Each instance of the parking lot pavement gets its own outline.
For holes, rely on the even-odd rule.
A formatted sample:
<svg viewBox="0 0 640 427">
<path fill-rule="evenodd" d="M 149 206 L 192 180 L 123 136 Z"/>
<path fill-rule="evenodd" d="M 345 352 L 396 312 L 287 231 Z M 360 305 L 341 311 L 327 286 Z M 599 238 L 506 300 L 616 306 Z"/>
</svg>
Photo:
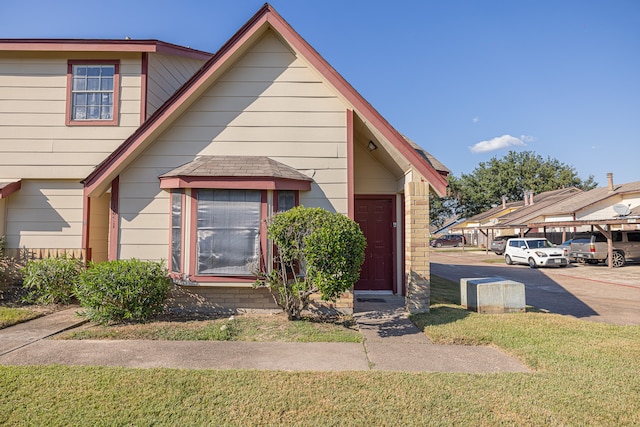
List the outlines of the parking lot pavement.
<svg viewBox="0 0 640 427">
<path fill-rule="evenodd" d="M 435 251 L 431 253 L 431 270 L 433 274 L 458 282 L 462 277 L 482 277 L 499 276 L 524 283 L 526 288 L 526 304 L 546 311 L 595 321 L 625 325 L 640 325 L 640 264 L 629 264 L 621 268 L 611 269 L 604 265 L 593 265 L 573 264 L 564 268 L 545 268 L 533 269 L 523 265 L 508 266 L 496 255 L 490 252 L 464 250 L 441 252 Z"/>
</svg>

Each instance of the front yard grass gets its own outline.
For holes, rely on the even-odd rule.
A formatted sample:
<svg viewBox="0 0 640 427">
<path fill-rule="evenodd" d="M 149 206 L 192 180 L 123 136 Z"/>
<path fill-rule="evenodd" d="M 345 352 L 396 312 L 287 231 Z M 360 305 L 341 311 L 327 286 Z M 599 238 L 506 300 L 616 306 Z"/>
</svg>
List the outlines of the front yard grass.
<svg viewBox="0 0 640 427">
<path fill-rule="evenodd" d="M 362 342 L 362 337 L 352 316 L 316 318 L 307 318 L 297 321 L 289 321 L 284 313 L 272 315 L 244 315 L 204 320 L 177 319 L 173 321 L 154 321 L 146 323 L 105 326 L 93 324 L 58 335 L 57 339 L 137 339 L 160 340 L 201 340 L 246 341 L 295 342 Z"/>
<path fill-rule="evenodd" d="M 631 426 L 640 425 L 640 327 L 607 325 L 558 315 L 532 312 L 502 315 L 482 315 L 460 309 L 458 284 L 432 277 L 432 313 L 414 316 L 414 321 L 437 343 L 479 344 L 495 346 L 521 359 L 533 370 L 528 373 L 465 374 L 459 373 L 344 372 L 291 372 L 235 370 L 127 369 L 122 368 L 46 366 L 32 367 L 0 367 L 0 424 L 13 425 L 298 425 L 405 425 L 410 426 L 439 425 L 560 425 Z"/>
<path fill-rule="evenodd" d="M 10 307 L 6 307 L 0 306 L 0 329 L 4 328 L 39 317 L 43 314 L 36 311 L 26 308 Z"/>
</svg>

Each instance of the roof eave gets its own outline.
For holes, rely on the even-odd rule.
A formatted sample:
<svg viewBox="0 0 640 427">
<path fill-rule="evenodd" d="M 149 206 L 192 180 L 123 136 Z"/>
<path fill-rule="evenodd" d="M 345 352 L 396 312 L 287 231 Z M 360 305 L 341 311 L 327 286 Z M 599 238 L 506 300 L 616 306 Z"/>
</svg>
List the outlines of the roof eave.
<svg viewBox="0 0 640 427">
<path fill-rule="evenodd" d="M 157 40 L 127 40 L 105 39 L 0 39 L 0 51 L 31 51 L 35 52 L 44 51 L 81 52 L 124 52 L 157 53 L 180 56 L 194 59 L 207 60 L 213 55 L 211 53 L 169 43 Z"/>
</svg>

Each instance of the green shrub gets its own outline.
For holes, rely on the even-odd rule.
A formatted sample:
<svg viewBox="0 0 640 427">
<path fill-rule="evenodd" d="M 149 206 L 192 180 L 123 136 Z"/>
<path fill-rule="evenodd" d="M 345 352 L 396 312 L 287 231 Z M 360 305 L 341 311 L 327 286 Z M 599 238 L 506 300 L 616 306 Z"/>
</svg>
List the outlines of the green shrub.
<svg viewBox="0 0 640 427">
<path fill-rule="evenodd" d="M 60 257 L 62 258 L 51 258 L 40 260 L 34 260 L 28 261 L 23 271 L 23 287 L 29 291 L 24 300 L 40 304 L 68 304 L 74 299 L 74 287 L 83 269 L 83 265 L 80 260 L 72 258 Z"/>
<path fill-rule="evenodd" d="M 1 296 L 2 287 L 19 283 L 22 278 L 22 267 L 17 263 L 15 259 L 7 257 L 5 253 L 6 245 L 6 241 L 4 236 L 0 236 L 0 298 Z"/>
<path fill-rule="evenodd" d="M 83 314 L 91 320 L 101 323 L 115 323 L 129 321 L 144 321 L 159 313 L 163 310 L 171 285 L 171 281 L 166 268 L 162 262 L 152 262 L 133 259 L 106 262 L 94 264 L 82 274 L 76 288 L 76 294 L 82 306 L 85 310 Z"/>
<path fill-rule="evenodd" d="M 318 292 L 323 300 L 334 301 L 358 280 L 361 266 L 364 260 L 366 241 L 357 223 L 341 214 L 329 212 L 320 208 L 311 208 L 297 207 L 286 212 L 279 213 L 267 221 L 267 234 L 276 247 L 276 266 L 269 272 L 259 272 L 256 286 L 265 286 L 269 288 L 276 302 L 287 314 L 290 319 L 299 319 L 303 310 L 307 308 L 312 294 Z"/>
<path fill-rule="evenodd" d="M 4 257 L 0 256 L 0 287 L 6 286 L 17 285 L 21 283 L 23 275 L 23 265 L 19 264 L 14 258 Z"/>
</svg>

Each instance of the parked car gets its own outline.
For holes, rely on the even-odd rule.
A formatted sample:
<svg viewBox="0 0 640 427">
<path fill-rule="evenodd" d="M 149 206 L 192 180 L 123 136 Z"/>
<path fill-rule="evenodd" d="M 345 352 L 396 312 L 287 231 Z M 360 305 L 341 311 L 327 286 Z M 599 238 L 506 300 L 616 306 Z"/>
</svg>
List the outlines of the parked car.
<svg viewBox="0 0 640 427">
<path fill-rule="evenodd" d="M 570 256 L 575 258 L 580 261 L 593 264 L 601 262 L 608 262 L 608 246 L 607 239 L 601 232 L 595 232 L 585 238 L 575 239 L 571 242 Z M 613 247 L 612 262 L 613 267 L 621 267 L 625 265 L 627 261 L 635 259 L 640 259 L 640 231 L 628 231 L 613 231 L 612 234 Z"/>
<path fill-rule="evenodd" d="M 557 246 L 561 248 L 562 248 L 564 252 L 565 256 L 569 257 L 569 262 L 573 262 L 575 259 L 570 256 L 571 244 L 571 242 L 575 239 L 570 239 L 565 241 L 561 244 Z"/>
<path fill-rule="evenodd" d="M 527 264 L 532 268 L 540 266 L 553 266 L 566 267 L 569 263 L 569 259 L 565 254 L 563 249 L 556 246 L 544 238 L 513 238 L 508 240 L 505 249 L 505 260 L 506 264 L 511 265 L 516 263 Z"/>
<path fill-rule="evenodd" d="M 495 237 L 493 241 L 491 243 L 490 248 L 494 253 L 498 255 L 502 255 L 504 253 L 507 240 L 511 238 L 516 238 L 519 236 L 511 235 L 504 235 L 506 236 L 501 236 Z"/>
<path fill-rule="evenodd" d="M 432 247 L 437 247 L 439 248 L 445 246 L 456 247 L 460 245 L 466 244 L 466 239 L 463 235 L 457 234 L 449 234 L 438 238 L 434 239 L 430 243 Z"/>
</svg>

